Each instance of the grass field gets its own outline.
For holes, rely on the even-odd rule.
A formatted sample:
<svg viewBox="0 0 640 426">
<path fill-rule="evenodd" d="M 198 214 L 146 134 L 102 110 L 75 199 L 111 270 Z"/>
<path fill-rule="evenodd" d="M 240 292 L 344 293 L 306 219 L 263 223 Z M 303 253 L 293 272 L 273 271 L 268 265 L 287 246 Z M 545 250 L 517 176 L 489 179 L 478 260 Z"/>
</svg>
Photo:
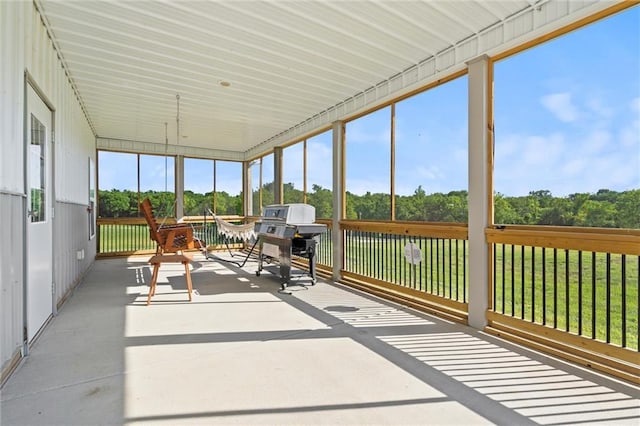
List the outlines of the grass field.
<svg viewBox="0 0 640 426">
<path fill-rule="evenodd" d="M 612 255 L 572 250 L 559 250 L 514 246 L 497 245 L 495 256 L 494 310 L 498 312 L 622 346 L 638 349 L 638 276 L 639 258 L 635 256 Z"/>
</svg>

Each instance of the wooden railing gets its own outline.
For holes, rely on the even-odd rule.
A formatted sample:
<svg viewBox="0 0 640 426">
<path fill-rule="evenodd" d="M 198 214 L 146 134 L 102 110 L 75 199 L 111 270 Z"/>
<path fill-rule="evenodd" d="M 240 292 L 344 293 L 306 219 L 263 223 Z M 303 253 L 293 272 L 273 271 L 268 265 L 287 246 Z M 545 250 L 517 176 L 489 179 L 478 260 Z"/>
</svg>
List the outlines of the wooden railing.
<svg viewBox="0 0 640 426">
<path fill-rule="evenodd" d="M 97 252 L 99 257 L 109 256 L 128 255 L 138 253 L 155 253 L 156 245 L 150 238 L 149 227 L 143 218 L 97 218 Z M 175 219 L 170 222 L 175 224 Z"/>
<path fill-rule="evenodd" d="M 414 222 L 390 222 L 344 221 L 340 223 L 344 238 L 342 275 L 348 280 L 372 284 L 398 294 L 403 298 L 411 299 L 417 303 L 436 308 L 462 322 L 466 322 L 468 294 L 468 259 L 467 228 L 465 224 L 457 224 Z"/>
<path fill-rule="evenodd" d="M 97 222 L 98 234 L 98 256 L 103 257 L 151 253 L 155 252 L 156 246 L 150 238 L 148 225 L 143 218 L 98 218 Z M 212 217 L 194 216 L 185 218 L 184 222 L 192 224 L 194 228 L 194 234 L 199 238 L 205 241 L 210 249 L 223 249 L 228 242 L 231 248 L 240 249 L 244 247 L 242 241 L 235 240 L 227 242 L 219 235 L 215 221 Z M 242 223 L 245 218 L 238 216 L 221 216 L 223 220 L 233 223 Z M 177 223 L 174 218 L 162 219 L 162 223 L 170 224 Z"/>
<path fill-rule="evenodd" d="M 640 269 L 640 231 L 592 228 L 543 227 L 508 226 L 488 229 L 486 234 L 491 250 L 492 267 L 491 306 L 488 317 L 491 328 L 537 340 L 547 346 L 555 347 L 592 359 L 596 362 L 637 375 L 640 371 L 637 366 L 640 359 L 638 337 Z M 600 354 L 607 357 L 590 357 L 589 353 Z"/>
</svg>

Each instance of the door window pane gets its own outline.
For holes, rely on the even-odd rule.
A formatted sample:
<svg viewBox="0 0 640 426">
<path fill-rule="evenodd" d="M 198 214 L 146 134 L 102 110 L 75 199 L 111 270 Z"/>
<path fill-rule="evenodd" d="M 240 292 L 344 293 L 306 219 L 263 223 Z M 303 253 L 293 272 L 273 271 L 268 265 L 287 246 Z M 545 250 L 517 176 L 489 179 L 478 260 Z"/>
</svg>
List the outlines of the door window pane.
<svg viewBox="0 0 640 426">
<path fill-rule="evenodd" d="M 30 195 L 31 199 L 30 208 L 30 212 L 31 222 L 43 222 L 46 218 L 46 176 L 46 127 L 33 115 L 31 115 L 31 138 L 29 158 L 30 164 Z"/>
</svg>

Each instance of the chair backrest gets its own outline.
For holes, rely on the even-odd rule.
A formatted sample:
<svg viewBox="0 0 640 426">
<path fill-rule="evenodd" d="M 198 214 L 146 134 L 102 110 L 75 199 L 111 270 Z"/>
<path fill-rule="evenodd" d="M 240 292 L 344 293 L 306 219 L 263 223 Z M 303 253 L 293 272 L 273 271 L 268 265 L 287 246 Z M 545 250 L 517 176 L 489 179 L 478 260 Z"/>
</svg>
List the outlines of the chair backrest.
<svg viewBox="0 0 640 426">
<path fill-rule="evenodd" d="M 153 212 L 153 209 L 149 198 L 145 198 L 140 204 L 139 207 L 150 229 L 150 233 L 151 239 L 161 244 L 161 240 L 158 234 L 158 229 L 159 227 Z"/>
</svg>

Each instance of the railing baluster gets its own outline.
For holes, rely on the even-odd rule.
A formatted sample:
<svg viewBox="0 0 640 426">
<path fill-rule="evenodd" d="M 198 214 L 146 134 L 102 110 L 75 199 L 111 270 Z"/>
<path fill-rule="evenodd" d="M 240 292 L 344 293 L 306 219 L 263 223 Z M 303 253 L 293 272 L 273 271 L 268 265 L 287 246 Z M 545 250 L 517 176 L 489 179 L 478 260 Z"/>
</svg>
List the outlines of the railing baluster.
<svg viewBox="0 0 640 426">
<path fill-rule="evenodd" d="M 365 274 L 364 265 L 365 265 L 364 260 L 365 252 L 363 231 L 357 231 L 358 241 L 358 255 L 356 259 L 356 262 L 358 266 L 358 273 L 363 275 Z"/>
<path fill-rule="evenodd" d="M 579 251 L 578 254 L 578 335 L 582 335 L 583 323 L 583 294 L 582 290 L 583 284 L 583 272 L 582 251 Z"/>
<path fill-rule="evenodd" d="M 360 231 L 361 242 L 360 247 L 361 245 L 360 270 L 363 275 L 371 275 L 370 254 L 370 233 L 367 231 Z"/>
<path fill-rule="evenodd" d="M 506 274 L 505 255 L 505 246 L 504 242 L 501 246 L 501 266 L 502 280 L 501 286 L 502 288 L 501 293 L 502 291 L 501 300 L 501 308 L 503 315 L 505 312 L 505 299 L 506 279 L 505 272 Z M 493 257 L 497 257 L 497 254 L 496 256 Z"/>
<path fill-rule="evenodd" d="M 547 309 L 546 292 L 546 251 L 545 247 L 542 247 L 542 324 L 546 326 L 546 313 Z"/>
<path fill-rule="evenodd" d="M 611 253 L 606 253 L 606 309 L 605 313 L 606 317 L 606 342 L 610 344 L 610 338 L 611 316 L 611 257 Z"/>
<path fill-rule="evenodd" d="M 386 265 L 381 255 L 381 247 L 383 244 L 384 239 L 389 235 L 377 232 L 372 232 L 372 239 L 370 243 L 372 248 L 373 254 L 371 261 L 373 264 L 372 266 L 373 270 L 372 274 L 374 278 L 383 280 L 386 279 L 384 272 Z"/>
<path fill-rule="evenodd" d="M 592 338 L 595 339 L 596 337 L 596 300 L 597 302 L 596 295 L 596 253 L 592 251 L 592 290 L 591 294 L 592 298 Z"/>
<path fill-rule="evenodd" d="M 622 253 L 621 258 L 621 307 L 622 305 L 621 314 L 621 347 L 627 347 L 626 332 L 626 312 L 627 308 L 626 297 L 626 255 Z M 638 291 L 640 294 L 640 287 Z M 639 274 L 640 276 L 640 269 Z"/>
<path fill-rule="evenodd" d="M 388 234 L 384 240 L 385 260 L 387 266 L 388 264 L 387 270 L 385 274 L 385 276 L 387 276 L 389 281 L 391 281 L 391 277 L 389 272 L 390 272 L 393 267 L 393 264 L 391 260 L 391 255 L 389 247 L 389 243 L 391 236 L 389 235 Z"/>
<path fill-rule="evenodd" d="M 358 274 L 358 266 L 356 261 L 359 259 L 358 231 L 349 231 L 349 238 L 351 242 L 352 246 L 351 253 L 351 271 Z"/>
<path fill-rule="evenodd" d="M 466 267 L 467 263 L 466 246 L 467 240 L 463 240 L 463 302 L 467 303 L 467 286 Z"/>
<path fill-rule="evenodd" d="M 460 260 L 459 255 L 459 241 L 457 238 L 455 241 L 455 252 L 456 266 L 455 270 L 456 274 L 455 287 L 456 290 L 455 295 L 455 300 L 459 300 L 459 264 Z"/>
<path fill-rule="evenodd" d="M 557 267 L 558 269 L 557 260 L 557 250 L 555 247 L 553 250 L 553 265 L 554 263 L 553 272 L 553 294 L 554 292 L 553 301 L 553 327 L 557 329 L 557 304 L 558 300 L 557 277 Z"/>
<path fill-rule="evenodd" d="M 446 243 L 444 238 L 440 239 L 441 243 L 441 250 L 439 262 L 439 265 L 441 265 L 441 278 L 440 282 L 441 286 L 441 296 L 446 298 Z"/>
<path fill-rule="evenodd" d="M 421 254 L 421 260 L 419 270 L 419 278 L 418 280 L 419 290 L 426 290 L 426 285 L 424 289 L 423 286 L 423 270 L 425 266 L 426 260 L 423 254 L 424 239 L 426 238 L 420 236 L 419 241 L 419 246 Z"/>
<path fill-rule="evenodd" d="M 536 284 L 535 277 L 535 247 L 532 247 L 531 264 L 532 265 L 531 270 L 531 294 L 532 298 L 531 303 L 531 321 L 535 323 L 535 282 Z"/>
<path fill-rule="evenodd" d="M 493 272 L 492 270 L 493 280 L 492 291 L 493 295 L 492 300 L 492 306 L 491 308 L 495 311 L 497 311 L 497 287 L 498 285 L 496 281 L 497 275 L 497 243 L 492 243 L 493 253 L 492 266 Z"/>
<path fill-rule="evenodd" d="M 570 328 L 570 267 L 569 250 L 565 248 L 565 331 L 569 332 Z"/>
<path fill-rule="evenodd" d="M 453 293 L 452 292 L 452 240 L 448 238 L 448 248 L 449 268 L 449 275 L 448 273 L 449 279 L 449 293 L 448 298 L 452 298 Z"/>
<path fill-rule="evenodd" d="M 521 247 L 521 304 L 521 319 L 525 319 L 525 247 L 523 244 Z"/>
<path fill-rule="evenodd" d="M 397 235 L 390 235 L 389 239 L 389 243 L 392 248 L 392 257 L 390 257 L 390 264 L 392 267 L 392 271 L 389 272 L 390 277 L 390 281 L 397 282 L 398 278 L 398 272 L 397 267 L 398 269 L 397 242 Z"/>
<path fill-rule="evenodd" d="M 372 256 L 372 233 L 370 232 L 366 232 L 366 237 L 365 241 L 368 248 L 367 253 L 368 251 L 366 264 L 367 267 L 366 272 L 368 276 L 372 276 L 372 268 L 373 270 L 372 261 L 373 257 Z"/>
<path fill-rule="evenodd" d="M 515 247 L 511 243 L 510 247 L 511 263 L 511 316 L 515 316 Z"/>
<path fill-rule="evenodd" d="M 430 238 L 430 289 L 430 293 L 433 294 L 433 289 L 434 273 L 433 269 L 434 261 L 433 255 L 434 257 L 433 244 L 433 238 Z"/>
</svg>

